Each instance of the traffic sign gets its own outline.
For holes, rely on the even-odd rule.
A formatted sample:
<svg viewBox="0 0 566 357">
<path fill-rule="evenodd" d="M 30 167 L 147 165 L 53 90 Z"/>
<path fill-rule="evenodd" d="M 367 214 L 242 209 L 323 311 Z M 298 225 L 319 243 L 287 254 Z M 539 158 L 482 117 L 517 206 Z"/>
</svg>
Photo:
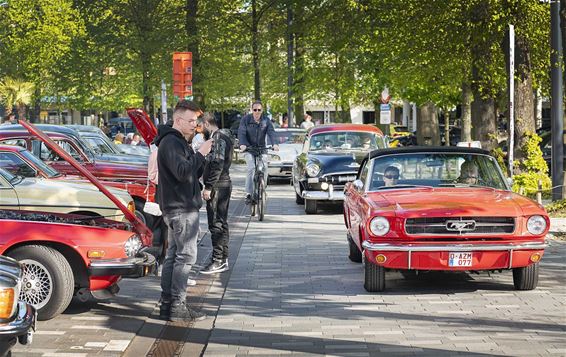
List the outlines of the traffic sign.
<svg viewBox="0 0 566 357">
<path fill-rule="evenodd" d="M 389 104 L 381 104 L 380 107 L 380 124 L 390 124 L 391 122 L 391 105 Z"/>
</svg>

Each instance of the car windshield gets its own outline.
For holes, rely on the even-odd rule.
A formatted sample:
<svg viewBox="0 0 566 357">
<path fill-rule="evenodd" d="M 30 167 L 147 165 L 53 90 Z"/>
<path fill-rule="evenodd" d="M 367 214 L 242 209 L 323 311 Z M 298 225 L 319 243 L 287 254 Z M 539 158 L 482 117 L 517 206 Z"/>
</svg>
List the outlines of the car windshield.
<svg viewBox="0 0 566 357">
<path fill-rule="evenodd" d="M 305 131 L 300 131 L 283 130 L 279 131 L 275 131 L 275 140 L 277 145 L 284 144 L 302 144 L 304 141 L 306 133 Z M 270 138 L 267 136 L 267 145 L 273 145 Z"/>
<path fill-rule="evenodd" d="M 21 155 L 25 157 L 29 162 L 31 162 L 42 171 L 50 178 L 58 177 L 61 176 L 61 173 L 55 169 L 50 166 L 46 164 L 41 160 L 35 156 L 30 152 L 26 150 L 27 151 L 21 151 Z"/>
<path fill-rule="evenodd" d="M 310 142 L 309 151 L 315 151 L 322 150 L 329 151 L 352 150 L 372 150 L 385 147 L 385 145 L 382 137 L 378 137 L 375 133 L 365 132 L 350 132 L 332 131 L 311 136 Z"/>
<path fill-rule="evenodd" d="M 369 191 L 380 190 L 390 188 L 397 188 L 421 186 L 434 187 L 487 187 L 505 190 L 509 189 L 495 159 L 487 155 L 466 153 L 402 153 L 376 157 L 366 166 L 372 170 L 370 178 Z"/>
<path fill-rule="evenodd" d="M 120 153 L 118 149 L 113 147 L 101 137 L 97 136 L 91 136 L 81 135 L 87 144 L 93 151 L 99 155 L 104 154 L 115 154 Z"/>
</svg>

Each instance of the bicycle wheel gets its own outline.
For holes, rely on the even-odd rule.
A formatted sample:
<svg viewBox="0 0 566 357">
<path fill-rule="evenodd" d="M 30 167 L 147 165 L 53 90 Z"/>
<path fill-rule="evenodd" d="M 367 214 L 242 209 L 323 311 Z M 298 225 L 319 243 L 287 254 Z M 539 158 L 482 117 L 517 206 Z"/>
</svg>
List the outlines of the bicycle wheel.
<svg viewBox="0 0 566 357">
<path fill-rule="evenodd" d="M 258 219 L 259 221 L 263 221 L 265 213 L 266 201 L 267 197 L 266 196 L 265 184 L 263 179 L 262 178 L 259 182 L 258 189 L 258 203 L 257 201 L 258 209 Z"/>
</svg>

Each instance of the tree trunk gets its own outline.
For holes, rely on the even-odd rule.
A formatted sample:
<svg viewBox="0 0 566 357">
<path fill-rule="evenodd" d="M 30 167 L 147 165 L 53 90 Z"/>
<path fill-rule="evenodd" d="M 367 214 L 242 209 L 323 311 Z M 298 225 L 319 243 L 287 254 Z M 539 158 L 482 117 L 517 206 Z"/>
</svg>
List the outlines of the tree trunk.
<svg viewBox="0 0 566 357">
<path fill-rule="evenodd" d="M 448 110 L 447 109 L 443 109 L 444 121 L 444 125 L 445 125 L 444 129 L 445 145 L 445 146 L 449 146 L 451 145 L 450 140 L 450 135 L 449 137 L 450 131 L 450 114 Z"/>
<path fill-rule="evenodd" d="M 302 34 L 296 31 L 294 35 L 295 43 L 294 67 L 293 82 L 294 102 L 295 124 L 300 125 L 304 119 L 304 93 L 305 89 L 304 78 L 304 47 Z M 296 23 L 301 20 L 300 16 L 296 16 Z M 296 15 L 299 12 L 295 12 Z"/>
<path fill-rule="evenodd" d="M 261 100 L 260 66 L 259 49 L 259 36 L 258 32 L 259 22 L 256 5 L 256 0 L 252 0 L 252 53 L 254 72 L 254 100 Z"/>
<path fill-rule="evenodd" d="M 143 104 L 144 110 L 149 114 L 153 113 L 152 103 L 151 105 L 153 95 L 152 94 L 150 86 L 150 75 L 151 63 L 150 54 L 143 48 L 140 53 L 140 59 L 142 66 L 142 86 Z"/>
<path fill-rule="evenodd" d="M 462 119 L 462 136 L 461 140 L 467 142 L 472 141 L 471 130 L 472 126 L 471 119 L 471 109 L 472 97 L 473 99 L 471 88 L 469 83 L 462 83 L 462 99 L 461 108 L 462 116 L 461 121 Z"/>
<path fill-rule="evenodd" d="M 515 137 L 514 156 L 515 160 L 521 160 L 526 159 L 526 155 L 523 150 L 522 150 L 528 139 L 525 134 L 528 132 L 535 132 L 534 107 L 534 102 L 532 86 L 532 77 L 530 73 L 527 73 L 524 78 L 517 78 L 515 85 L 515 116 L 514 127 Z M 519 165 L 515 165 L 515 174 L 521 173 Z"/>
<path fill-rule="evenodd" d="M 40 97 L 41 99 L 41 93 L 40 89 L 36 87 L 34 95 L 35 100 L 34 101 L 34 109 L 30 114 L 30 119 L 29 117 L 30 122 L 35 123 L 39 122 L 40 115 L 41 109 L 41 102 Z"/>
<path fill-rule="evenodd" d="M 186 19 L 185 28 L 188 40 L 187 47 L 187 51 L 192 52 L 192 84 L 194 100 L 198 103 L 201 108 L 205 109 L 205 98 L 203 89 L 200 80 L 200 71 L 199 67 L 200 63 L 200 45 L 198 27 L 197 22 L 198 14 L 199 0 L 186 0 Z"/>
<path fill-rule="evenodd" d="M 439 123 L 436 108 L 433 103 L 429 102 L 419 108 L 417 131 L 417 141 L 419 145 L 430 146 L 440 146 Z"/>
<path fill-rule="evenodd" d="M 491 150 L 497 146 L 497 140 L 493 133 L 496 133 L 497 128 L 496 124 L 495 105 L 494 99 L 488 98 L 483 99 L 474 95 L 474 99 L 471 106 L 472 120 L 472 135 L 474 140 L 479 140 L 483 149 Z"/>
<path fill-rule="evenodd" d="M 566 0 L 561 0 L 561 5 L 560 18 L 562 33 L 561 32 L 562 38 L 562 48 L 563 70 L 563 93 L 566 93 L 566 54 L 565 56 L 566 50 Z M 566 118 L 566 95 L 563 95 L 563 107 L 564 113 L 563 117 Z M 566 180 L 566 175 L 564 175 L 564 176 Z M 566 190 L 566 186 L 564 189 Z"/>
</svg>

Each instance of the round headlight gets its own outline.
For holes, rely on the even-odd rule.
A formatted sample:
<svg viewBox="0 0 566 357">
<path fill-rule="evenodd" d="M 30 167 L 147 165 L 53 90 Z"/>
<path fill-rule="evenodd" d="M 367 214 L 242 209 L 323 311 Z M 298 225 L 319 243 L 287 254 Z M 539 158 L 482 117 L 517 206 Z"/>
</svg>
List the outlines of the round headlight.
<svg viewBox="0 0 566 357">
<path fill-rule="evenodd" d="M 320 172 L 320 168 L 317 164 L 311 163 L 306 166 L 306 171 L 308 176 L 312 177 L 316 177 L 319 173 Z"/>
<path fill-rule="evenodd" d="M 133 235 L 125 242 L 124 247 L 124 249 L 126 256 L 131 257 L 135 256 L 142 247 L 143 245 L 141 238 L 137 235 Z"/>
<path fill-rule="evenodd" d="M 534 235 L 537 235 L 541 234 L 546 230 L 547 226 L 546 220 L 541 216 L 539 215 L 535 215 L 530 217 L 527 222 L 527 228 L 530 233 Z"/>
<path fill-rule="evenodd" d="M 281 161 L 281 160 L 280 156 L 274 154 L 270 154 L 270 160 L 273 161 Z"/>
<path fill-rule="evenodd" d="M 378 236 L 382 236 L 388 233 L 390 229 L 390 225 L 388 221 L 385 217 L 378 217 L 380 216 L 372 218 L 369 227 L 372 234 Z"/>
</svg>

